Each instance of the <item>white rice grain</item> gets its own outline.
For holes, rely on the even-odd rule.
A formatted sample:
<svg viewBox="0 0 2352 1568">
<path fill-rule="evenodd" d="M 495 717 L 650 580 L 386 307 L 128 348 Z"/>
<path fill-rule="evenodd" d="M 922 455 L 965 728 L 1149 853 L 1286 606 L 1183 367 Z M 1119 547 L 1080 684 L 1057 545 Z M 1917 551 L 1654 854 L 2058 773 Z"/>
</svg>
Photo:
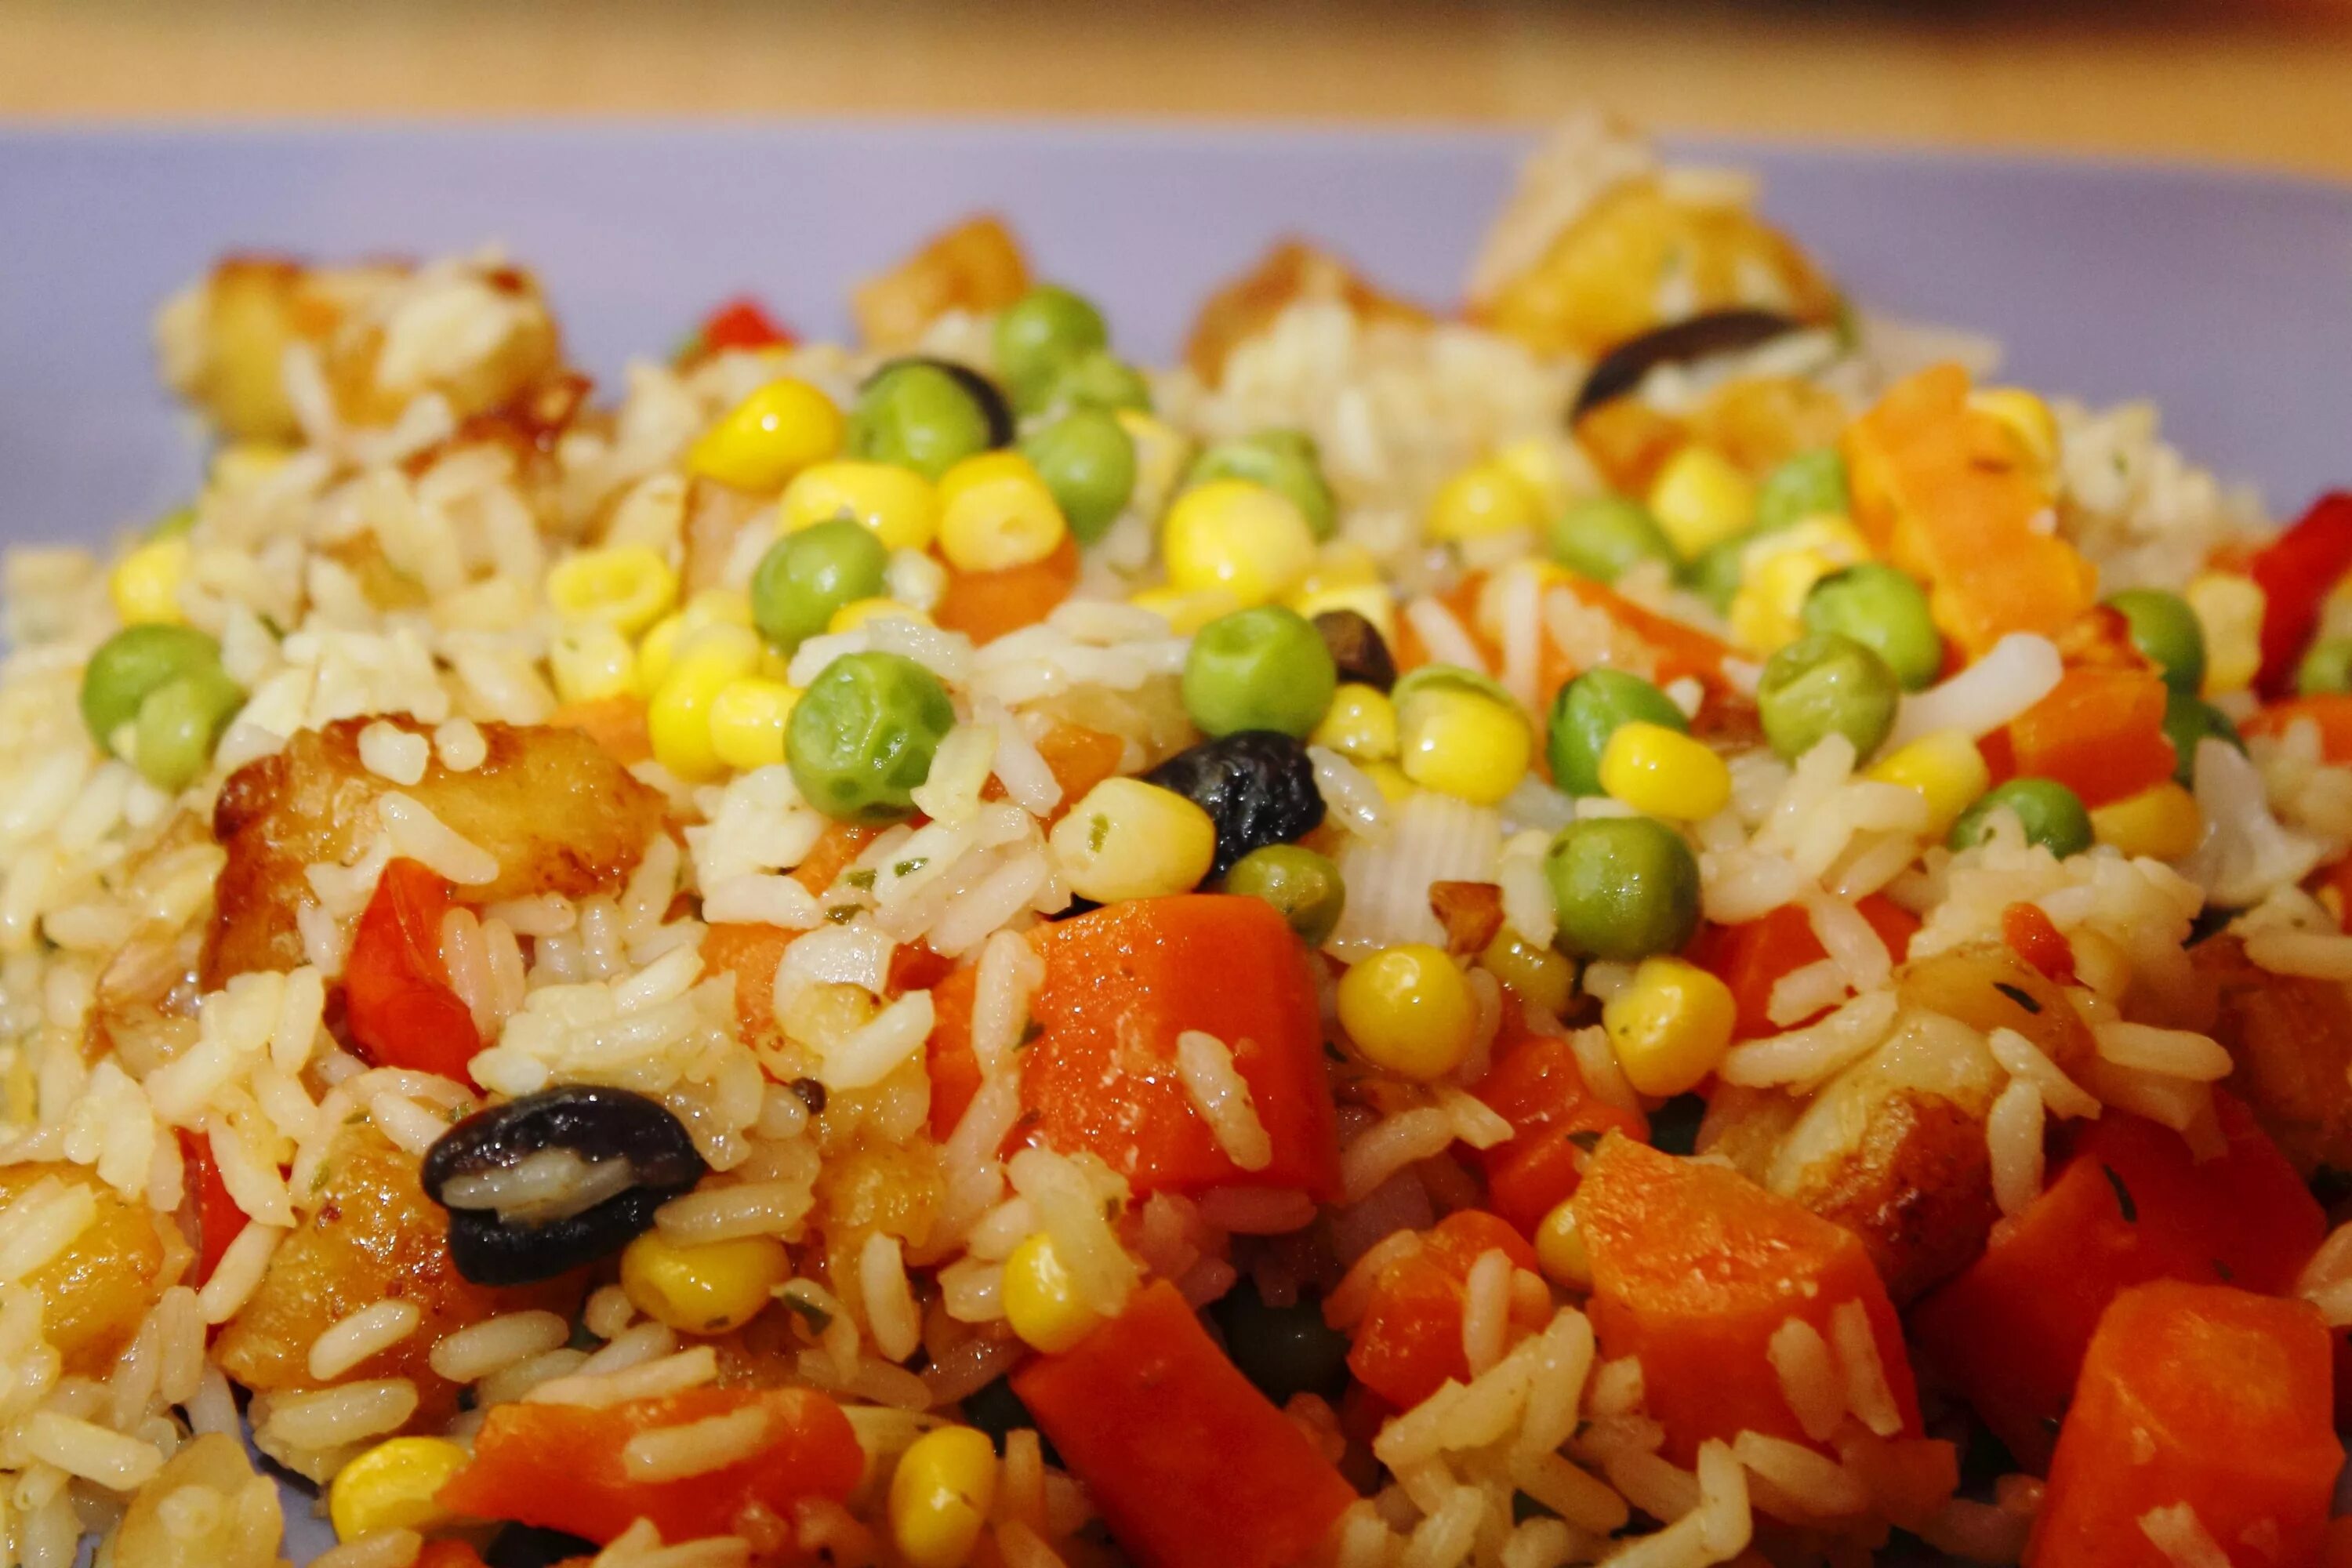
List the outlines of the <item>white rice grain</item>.
<svg viewBox="0 0 2352 1568">
<path fill-rule="evenodd" d="M 2105 1061 L 2130 1069 L 2210 1083 L 2229 1076 L 2234 1064 L 2227 1049 L 2207 1036 L 2191 1031 L 2170 1029 L 2118 1020 L 2096 1022 L 2092 1031 L 2099 1057 Z"/>
<path fill-rule="evenodd" d="M 920 1317 L 907 1271 L 899 1238 L 878 1230 L 867 1237 L 859 1258 L 859 1281 L 869 1331 L 880 1353 L 893 1362 L 903 1362 L 920 1344 Z"/>
<path fill-rule="evenodd" d="M 288 1228 L 256 1222 L 247 1225 L 229 1245 L 197 1295 L 205 1322 L 210 1326 L 224 1323 L 236 1315 L 257 1287 L 279 1242 L 289 1234 Z"/>
<path fill-rule="evenodd" d="M 1987 1041 L 1995 1060 L 2011 1076 L 2032 1084 L 2049 1112 L 2066 1119 L 2096 1117 L 2100 1110 L 2099 1100 L 2067 1077 L 2034 1043 L 2015 1030 L 2003 1027 L 1993 1029 Z"/>
<path fill-rule="evenodd" d="M 1895 1023 L 1898 1003 L 1895 993 L 1887 989 L 1858 996 L 1816 1025 L 1764 1039 L 1735 1045 L 1727 1055 L 1719 1074 L 1726 1082 L 1754 1088 L 1787 1084 L 1804 1086 L 1821 1081 L 1866 1054 L 1885 1038 Z"/>
<path fill-rule="evenodd" d="M 33 1413 L 16 1431 L 27 1457 L 117 1492 L 131 1492 L 153 1477 L 163 1462 L 162 1454 L 152 1446 L 87 1421 L 45 1410 Z"/>
<path fill-rule="evenodd" d="M 570 1336 L 570 1326 L 556 1313 L 539 1310 L 503 1313 L 455 1331 L 435 1343 L 428 1357 L 434 1373 L 456 1384 L 469 1384 L 564 1344 Z"/>
<path fill-rule="evenodd" d="M 1783 1395 L 1808 1437 L 1817 1442 L 1826 1441 L 1837 1429 L 1847 1413 L 1849 1397 L 1843 1374 L 1826 1340 L 1809 1322 L 1793 1316 L 1784 1321 L 1768 1343 L 1768 1357 L 1779 1378 Z"/>
<path fill-rule="evenodd" d="M 425 736 L 380 719 L 362 727 L 356 746 L 361 763 L 371 773 L 404 787 L 416 785 L 423 778 L 431 757 L 431 743 Z"/>
<path fill-rule="evenodd" d="M 2141 1531 L 2166 1557 L 2173 1568 L 2229 1568 L 2231 1559 L 2212 1538 L 2189 1503 L 2182 1502 L 2151 1510 L 2137 1521 Z"/>
<path fill-rule="evenodd" d="M 409 1379 L 394 1378 L 346 1384 L 317 1391 L 274 1395 L 260 1428 L 274 1441 L 297 1449 L 323 1451 L 396 1430 L 416 1411 L 418 1392 Z"/>
<path fill-rule="evenodd" d="M 361 1309 L 342 1318 L 317 1336 L 309 1349 L 307 1363 L 311 1378 L 321 1383 L 331 1382 L 412 1335 L 422 1323 L 422 1311 L 413 1301 L 386 1300 Z"/>
<path fill-rule="evenodd" d="M 1272 1163 L 1273 1152 L 1270 1136 L 1255 1111 L 1248 1084 L 1236 1068 L 1230 1048 L 1214 1036 L 1197 1030 L 1180 1031 L 1176 1044 L 1177 1068 L 1194 1107 L 1208 1125 L 1221 1149 L 1238 1169 L 1247 1172 L 1264 1170 Z"/>
<path fill-rule="evenodd" d="M 1902 1432 L 1905 1424 L 1881 1359 L 1876 1334 L 1865 1307 L 1858 1300 L 1841 1303 L 1831 1314 L 1831 1339 L 1848 1393 L 1852 1411 L 1870 1431 L 1882 1437 L 1893 1437 Z"/>
<path fill-rule="evenodd" d="M 631 1480 L 648 1485 L 681 1480 L 740 1464 L 759 1454 L 769 1438 L 767 1410 L 757 1405 L 677 1426 L 652 1427 L 631 1435 L 622 1452 L 623 1469 Z"/>
<path fill-rule="evenodd" d="M 1342 1198 L 1349 1203 L 1360 1201 L 1404 1168 L 1444 1152 L 1454 1140 L 1454 1125 L 1446 1112 L 1434 1107 L 1399 1111 L 1357 1137 L 1341 1153 Z"/>
<path fill-rule="evenodd" d="M 495 880 L 499 873 L 499 862 L 489 852 L 451 829 L 424 805 L 406 795 L 390 792 L 377 802 L 379 816 L 394 854 L 419 861 L 454 883 L 464 887 L 483 886 Z"/>
</svg>

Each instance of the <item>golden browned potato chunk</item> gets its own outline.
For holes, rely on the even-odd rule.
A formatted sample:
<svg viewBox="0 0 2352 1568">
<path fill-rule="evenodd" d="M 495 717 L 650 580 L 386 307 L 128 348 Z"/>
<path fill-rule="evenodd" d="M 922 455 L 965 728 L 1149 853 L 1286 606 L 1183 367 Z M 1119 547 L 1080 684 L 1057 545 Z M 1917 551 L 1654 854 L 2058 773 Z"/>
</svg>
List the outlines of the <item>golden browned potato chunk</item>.
<svg viewBox="0 0 2352 1568">
<path fill-rule="evenodd" d="M 2342 984 L 2323 979 L 2271 973 L 2251 964 L 2237 936 L 2216 935 L 2191 950 L 2193 963 L 2216 988 L 2212 1036 L 2229 1050 L 2236 1065 L 2223 1086 L 2245 1100 L 2262 1125 L 2305 1177 L 2322 1166 L 2352 1173 L 2352 999 Z"/>
<path fill-rule="evenodd" d="M 434 758 L 419 784 L 402 791 L 498 859 L 501 873 L 488 884 L 459 890 L 466 898 L 486 902 L 545 892 L 572 897 L 618 890 L 665 818 L 666 803 L 577 729 L 487 722 L 480 726 L 488 748 L 486 762 L 468 773 L 451 772 Z M 226 781 L 215 807 L 214 831 L 226 852 L 205 968 L 208 987 L 247 970 L 291 968 L 303 961 L 295 911 L 310 896 L 303 869 L 315 861 L 352 862 L 363 853 L 378 830 L 374 802 L 394 786 L 360 763 L 357 736 L 371 721 L 354 718 L 296 735 L 282 752 L 245 765 Z"/>
<path fill-rule="evenodd" d="M 21 1281 L 42 1294 L 45 1336 L 60 1352 L 67 1373 L 102 1378 L 165 1289 L 173 1283 L 188 1255 L 184 1244 L 170 1247 L 151 1209 L 125 1201 L 86 1167 L 60 1162 L 0 1167 L 0 1205 L 12 1202 L 40 1182 L 52 1179 L 93 1195 L 95 1216 L 61 1254 Z"/>
<path fill-rule="evenodd" d="M 1265 331 L 1287 307 L 1303 300 L 1339 300 L 1365 321 L 1391 321 L 1412 325 L 1427 324 L 1428 313 L 1413 304 L 1379 289 L 1339 258 L 1299 238 L 1278 241 L 1253 268 L 1214 292 L 1203 303 L 1186 344 L 1185 361 L 1203 381 L 1213 386 L 1222 379 L 1225 361 L 1237 344 Z"/>
<path fill-rule="evenodd" d="M 386 1300 L 412 1301 L 423 1315 L 418 1331 L 349 1372 L 346 1379 L 411 1378 L 421 1397 L 412 1426 L 435 1428 L 455 1410 L 457 1388 L 431 1370 L 428 1352 L 443 1336 L 499 1313 L 536 1308 L 568 1312 L 577 1302 L 579 1284 L 572 1278 L 527 1288 L 495 1289 L 475 1285 L 458 1274 L 446 1250 L 446 1213 L 426 1197 L 420 1184 L 418 1161 L 392 1145 L 369 1125 L 344 1131 L 325 1159 L 321 1199 L 305 1222 L 280 1244 L 255 1293 L 214 1342 L 214 1355 L 229 1376 L 255 1392 L 287 1392 L 320 1386 L 308 1369 L 310 1348 L 320 1333 L 353 1311 Z"/>
<path fill-rule="evenodd" d="M 215 1433 L 193 1437 L 133 1499 L 109 1546 L 108 1559 L 118 1568 L 270 1568 L 278 1563 L 283 1520 L 278 1489 L 273 1481 L 257 1474 L 241 1443 L 228 1435 Z"/>
<path fill-rule="evenodd" d="M 1668 322 L 1715 310 L 1739 308 L 1767 309 L 1802 321 L 1825 324 L 1835 318 L 1839 301 L 1833 288 L 1795 245 L 1733 200 L 1689 198 L 1654 178 L 1622 182 L 1599 197 L 1554 234 L 1539 259 L 1499 286 L 1483 306 L 1487 324 L 1540 352 L 1595 355 Z"/>
<path fill-rule="evenodd" d="M 247 440 L 291 441 L 300 434 L 282 378 L 286 350 L 296 342 L 324 343 L 350 305 L 349 276 L 320 273 L 282 258 L 248 257 L 227 258 L 205 281 L 172 300 L 158 321 L 158 342 L 166 378 L 229 437 Z"/>
<path fill-rule="evenodd" d="M 933 321 L 953 310 L 977 314 L 1003 310 L 1019 299 L 1030 287 L 1029 268 L 1019 243 L 997 216 L 983 213 L 944 231 L 890 270 L 863 282 L 854 292 L 851 310 L 860 333 L 870 346 L 887 350 L 912 346 Z"/>
</svg>

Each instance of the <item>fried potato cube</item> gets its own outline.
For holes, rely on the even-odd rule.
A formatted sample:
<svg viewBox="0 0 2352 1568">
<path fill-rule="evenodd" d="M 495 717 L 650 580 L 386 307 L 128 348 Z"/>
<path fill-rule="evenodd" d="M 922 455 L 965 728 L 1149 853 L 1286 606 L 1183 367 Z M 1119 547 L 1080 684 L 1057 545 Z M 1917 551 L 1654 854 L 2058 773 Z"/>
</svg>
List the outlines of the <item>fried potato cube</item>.
<svg viewBox="0 0 2352 1568">
<path fill-rule="evenodd" d="M 1018 240 L 996 215 L 982 213 L 941 233 L 893 268 L 860 284 L 852 296 L 852 313 L 866 343 L 878 349 L 903 349 L 915 343 L 931 323 L 952 310 L 977 314 L 1003 310 L 1019 299 L 1030 287 L 1029 267 Z"/>
<path fill-rule="evenodd" d="M 1339 257 L 1295 237 L 1276 242 L 1252 269 L 1219 289 L 1204 301 L 1186 343 L 1185 361 L 1204 382 L 1213 386 L 1221 380 L 1226 360 L 1238 344 L 1265 331 L 1285 310 L 1302 300 L 1339 300 L 1365 322 L 1391 322 L 1414 326 L 1428 324 L 1430 317 L 1423 309 L 1377 288 Z"/>
<path fill-rule="evenodd" d="M 62 1355 L 66 1373 L 102 1378 L 166 1288 L 173 1284 L 188 1257 L 188 1247 L 175 1237 L 166 1238 L 150 1208 L 126 1201 L 86 1167 L 59 1161 L 0 1167 L 0 1205 L 11 1203 L 45 1179 L 89 1191 L 95 1201 L 95 1216 L 61 1253 L 20 1281 L 41 1293 L 45 1335 Z"/>
</svg>

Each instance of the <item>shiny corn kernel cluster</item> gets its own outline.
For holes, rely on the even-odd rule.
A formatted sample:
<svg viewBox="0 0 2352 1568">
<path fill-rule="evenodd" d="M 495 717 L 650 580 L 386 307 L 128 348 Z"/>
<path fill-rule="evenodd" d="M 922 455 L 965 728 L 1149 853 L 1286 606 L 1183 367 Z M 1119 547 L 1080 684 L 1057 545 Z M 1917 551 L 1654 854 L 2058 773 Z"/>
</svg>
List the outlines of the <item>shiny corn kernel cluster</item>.
<svg viewBox="0 0 2352 1568">
<path fill-rule="evenodd" d="M 785 489 L 779 503 L 780 531 L 788 533 L 839 518 L 848 518 L 867 527 L 889 550 L 927 551 L 938 536 L 940 504 L 937 489 L 923 475 L 898 465 L 845 459 L 816 464 L 800 472 Z"/>
<path fill-rule="evenodd" d="M 1622 724 L 1611 735 L 1599 762 L 1600 779 L 1607 795 L 1638 811 L 1675 820 L 1695 821 L 1714 816 L 1728 804 L 1732 783 L 1727 766 L 1715 751 L 1685 733 L 1658 724 L 1636 721 Z"/>
</svg>

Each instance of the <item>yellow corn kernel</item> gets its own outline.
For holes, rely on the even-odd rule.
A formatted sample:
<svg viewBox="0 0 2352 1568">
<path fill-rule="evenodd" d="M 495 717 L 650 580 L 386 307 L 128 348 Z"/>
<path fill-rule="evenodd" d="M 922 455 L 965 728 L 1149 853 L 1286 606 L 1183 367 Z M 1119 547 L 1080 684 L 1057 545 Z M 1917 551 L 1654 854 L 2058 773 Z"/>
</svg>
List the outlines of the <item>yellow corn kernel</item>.
<svg viewBox="0 0 2352 1568">
<path fill-rule="evenodd" d="M 1729 801 L 1731 783 L 1727 767 L 1719 755 L 1704 743 L 1671 728 L 1643 721 L 1621 724 L 1608 739 L 1598 765 L 1598 778 L 1607 795 L 1640 812 L 1675 820 L 1698 821 L 1720 812 Z"/>
<path fill-rule="evenodd" d="M 191 549 L 185 537 L 173 536 L 152 540 L 129 552 L 115 566 L 109 579 L 110 595 L 117 614 L 124 625 L 178 623 L 185 619 L 178 602 L 178 592 L 185 574 Z"/>
<path fill-rule="evenodd" d="M 470 1458 L 467 1449 L 451 1439 L 427 1436 L 399 1436 L 382 1442 L 354 1457 L 336 1473 L 329 1493 L 329 1514 L 338 1538 L 346 1542 L 382 1531 L 430 1529 L 453 1517 L 436 1501 L 436 1495 Z"/>
<path fill-rule="evenodd" d="M 1344 610 L 1360 615 L 1374 626 L 1385 641 L 1395 641 L 1397 618 L 1394 595 L 1385 584 L 1336 584 L 1299 590 L 1288 599 L 1288 607 L 1309 619 L 1328 612 Z"/>
<path fill-rule="evenodd" d="M 887 1513 L 893 1541 L 908 1568 L 963 1568 L 974 1551 L 995 1498 L 999 1462 L 990 1437 L 971 1426 L 950 1426 L 933 1429 L 915 1440 L 901 1457 L 890 1482 Z"/>
<path fill-rule="evenodd" d="M 1053 554 L 1068 537 L 1067 524 L 1052 494 L 1025 458 L 1013 452 L 991 452 L 959 462 L 942 477 L 940 487 L 941 503 L 938 543 L 948 563 L 959 571 L 976 573 L 1002 571 L 1034 563 Z"/>
<path fill-rule="evenodd" d="M 711 745 L 720 763 L 743 772 L 785 761 L 785 733 L 792 710 L 802 693 L 782 681 L 753 675 L 730 681 L 714 693 L 709 707 Z"/>
<path fill-rule="evenodd" d="M 760 667 L 764 646 L 758 635 L 746 627 L 723 624 L 706 627 L 681 644 L 647 706 L 648 734 L 655 759 L 676 776 L 692 783 L 709 780 L 724 770 L 712 742 L 710 705 L 719 690 L 732 681 L 752 675 Z"/>
<path fill-rule="evenodd" d="M 865 524 L 890 550 L 927 551 L 938 531 L 940 501 L 937 490 L 921 473 L 892 464 L 845 459 L 820 463 L 803 470 L 786 486 L 779 504 L 780 531 L 788 533 L 825 521 L 845 519 Z"/>
<path fill-rule="evenodd" d="M 1565 509 L 1581 482 L 1589 482 L 1589 465 L 1585 474 L 1571 472 L 1570 454 L 1575 449 L 1566 442 L 1529 437 L 1497 450 L 1493 460 L 1520 479 L 1538 500 L 1543 518 L 1554 517 Z"/>
<path fill-rule="evenodd" d="M 598 619 L 569 623 L 559 628 L 551 640 L 548 658 L 557 696 L 566 703 L 595 701 L 637 690 L 638 655 L 628 640 L 615 626 Z"/>
<path fill-rule="evenodd" d="M 559 617 L 566 621 L 600 620 L 632 637 L 647 629 L 673 607 L 678 586 L 677 575 L 658 552 L 646 545 L 622 545 L 580 552 L 559 562 L 548 574 L 547 598 Z"/>
<path fill-rule="evenodd" d="M 682 609 L 661 619 L 647 631 L 637 647 L 638 690 L 648 697 L 665 679 L 677 647 L 696 634 L 715 625 L 752 626 L 749 595 L 740 590 L 711 588 L 697 593 Z"/>
<path fill-rule="evenodd" d="M 1643 1095 L 1673 1096 L 1693 1089 L 1718 1067 L 1729 1047 L 1738 1006 L 1727 986 L 1718 977 L 1679 958 L 1654 955 L 1641 962 L 1631 983 L 1603 1007 L 1602 1021 L 1622 1069 L 1633 1088 Z"/>
<path fill-rule="evenodd" d="M 1426 536 L 1435 542 L 1454 542 L 1533 530 L 1542 525 L 1544 511 L 1542 498 L 1509 468 L 1496 462 L 1483 462 L 1464 468 L 1444 482 L 1433 498 L 1423 524 Z"/>
<path fill-rule="evenodd" d="M 1918 791 L 1927 800 L 1929 810 L 1928 834 L 1940 839 L 1963 812 L 1991 787 L 1989 766 L 1975 742 L 1959 730 L 1936 731 L 1909 743 L 1873 765 L 1866 773 L 1872 780 L 1904 785 Z"/>
<path fill-rule="evenodd" d="M 1526 774 L 1533 753 L 1529 725 L 1518 711 L 1490 697 L 1465 689 L 1433 688 L 1414 695 L 1399 713 L 1399 752 L 1401 770 L 1413 784 L 1480 805 L 1494 805 L 1506 797 Z"/>
<path fill-rule="evenodd" d="M 1056 1354 L 1073 1348 L 1105 1320 L 1079 1294 L 1076 1282 L 1058 1256 L 1050 1235 L 1040 1231 L 1024 1239 L 1006 1258 L 1001 1293 L 1006 1318 L 1016 1335 L 1035 1350 Z"/>
<path fill-rule="evenodd" d="M 1695 559 L 1705 550 L 1746 530 L 1755 519 L 1754 483 L 1718 449 L 1696 442 L 1681 448 L 1659 469 L 1647 498 L 1649 508 L 1678 553 L 1685 560 Z"/>
<path fill-rule="evenodd" d="M 1379 762 L 1360 765 L 1360 769 L 1381 792 L 1385 801 L 1392 805 L 1401 803 L 1418 792 L 1415 785 L 1396 763 L 1390 762 Z"/>
<path fill-rule="evenodd" d="M 845 422 L 829 396 L 804 381 L 785 376 L 752 392 L 692 444 L 686 457 L 687 471 L 745 491 L 764 492 L 777 490 L 800 471 L 832 456 L 840 449 Z"/>
<path fill-rule="evenodd" d="M 771 1237 L 758 1236 L 688 1245 L 672 1243 L 656 1228 L 643 1232 L 623 1250 L 620 1266 L 621 1284 L 635 1310 L 677 1331 L 693 1334 L 721 1334 L 744 1325 L 767 1307 L 775 1289 L 793 1278 L 790 1258 L 785 1245 Z"/>
<path fill-rule="evenodd" d="M 1535 1236 L 1535 1249 L 1540 1269 L 1555 1284 L 1568 1289 L 1590 1291 L 1593 1283 L 1589 1255 L 1571 1201 L 1563 1201 L 1549 1213 L 1539 1224 Z"/>
<path fill-rule="evenodd" d="M 1822 514 L 1751 542 L 1743 551 L 1741 580 L 1727 616 L 1735 642 L 1744 651 L 1762 658 L 1802 635 L 1801 609 L 1815 583 L 1833 571 L 1871 558 L 1869 544 L 1849 520 Z"/>
<path fill-rule="evenodd" d="M 1095 785 L 1051 830 L 1048 842 L 1068 887 L 1078 895 L 1101 902 L 1187 892 L 1207 876 L 1215 854 L 1215 826 L 1205 811 L 1187 797 L 1133 777 L 1112 777 Z"/>
<path fill-rule="evenodd" d="M 2266 601 L 2263 589 L 2247 576 L 2226 573 L 2204 573 L 2189 582 L 2183 595 L 2198 619 L 2205 638 L 2207 661 L 2202 694 L 2210 697 L 2242 690 L 2250 685 L 2261 664 L 2260 638 Z"/>
<path fill-rule="evenodd" d="M 1190 636 L 1210 622 L 1243 607 L 1233 594 L 1221 588 L 1197 592 L 1187 592 L 1167 586 L 1141 590 L 1130 596 L 1130 604 L 1163 616 L 1176 635 Z"/>
<path fill-rule="evenodd" d="M 1506 925 L 1480 953 L 1477 963 L 1525 1004 L 1557 1017 L 1566 1013 L 1571 999 L 1575 977 L 1574 963 L 1549 944 L 1534 944 Z"/>
<path fill-rule="evenodd" d="M 1380 563 L 1365 546 L 1346 540 L 1330 540 L 1318 546 L 1315 561 L 1297 584 L 1297 592 L 1303 595 L 1328 589 L 1375 585 L 1383 582 Z"/>
<path fill-rule="evenodd" d="M 1972 392 L 1967 401 L 1971 408 L 1996 420 L 2010 432 L 2031 462 L 2045 476 L 2055 472 L 2060 454 L 2060 431 L 2053 412 L 2041 397 L 2020 387 L 1988 387 Z"/>
<path fill-rule="evenodd" d="M 1164 421 L 1135 409 L 1119 409 L 1113 415 L 1135 446 L 1136 477 L 1129 505 L 1147 518 L 1156 516 L 1171 495 L 1191 454 L 1191 440 Z"/>
<path fill-rule="evenodd" d="M 1161 546 L 1171 586 L 1190 593 L 1221 588 L 1232 593 L 1244 608 L 1285 598 L 1302 581 L 1316 559 L 1315 542 L 1310 527 L 1295 504 L 1270 489 L 1243 480 L 1224 479 L 1196 486 L 1175 499 L 1163 525 Z"/>
<path fill-rule="evenodd" d="M 2202 840 L 2204 823 L 2192 794 L 2177 783 L 2168 780 L 2129 797 L 2093 809 L 2089 815 L 2096 842 L 2112 846 L 2126 856 L 2172 861 L 2192 853 Z"/>
<path fill-rule="evenodd" d="M 1339 685 L 1328 710 L 1309 738 L 1312 743 L 1327 747 L 1360 763 L 1390 761 L 1398 755 L 1399 735 L 1396 710 L 1389 697 L 1375 687 L 1351 682 Z"/>
<path fill-rule="evenodd" d="M 1434 1080 L 1455 1069 L 1468 1054 L 1476 1029 L 1478 1006 L 1460 969 L 1444 951 L 1428 944 L 1407 943 L 1386 948 L 1352 965 L 1340 978 L 1337 994 L 1338 1017 L 1359 1055 L 1370 1065 L 1415 1082 Z"/>
<path fill-rule="evenodd" d="M 909 620 L 926 626 L 935 624 L 925 612 L 887 596 L 874 596 L 850 602 L 835 611 L 827 622 L 827 634 L 836 635 L 852 630 L 879 617 L 893 617 Z"/>
</svg>

